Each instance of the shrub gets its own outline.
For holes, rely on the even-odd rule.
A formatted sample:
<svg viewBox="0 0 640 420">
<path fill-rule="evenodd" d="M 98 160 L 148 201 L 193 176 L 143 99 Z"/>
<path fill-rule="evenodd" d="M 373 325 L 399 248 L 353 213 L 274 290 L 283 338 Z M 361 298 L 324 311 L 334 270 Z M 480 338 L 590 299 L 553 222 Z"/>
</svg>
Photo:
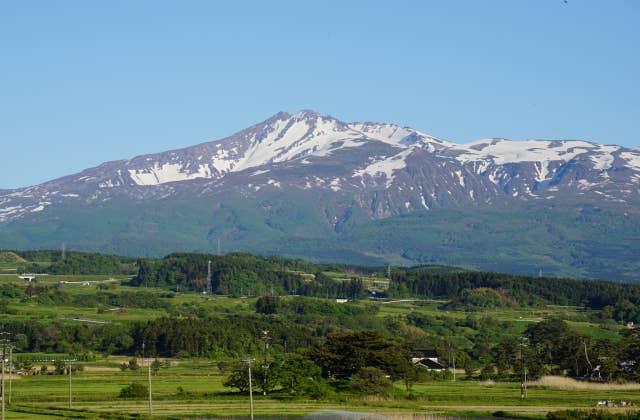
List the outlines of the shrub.
<svg viewBox="0 0 640 420">
<path fill-rule="evenodd" d="M 121 389 L 119 395 L 120 398 L 143 398 L 147 397 L 148 393 L 148 387 L 142 383 L 134 382 L 129 385 Z"/>
</svg>

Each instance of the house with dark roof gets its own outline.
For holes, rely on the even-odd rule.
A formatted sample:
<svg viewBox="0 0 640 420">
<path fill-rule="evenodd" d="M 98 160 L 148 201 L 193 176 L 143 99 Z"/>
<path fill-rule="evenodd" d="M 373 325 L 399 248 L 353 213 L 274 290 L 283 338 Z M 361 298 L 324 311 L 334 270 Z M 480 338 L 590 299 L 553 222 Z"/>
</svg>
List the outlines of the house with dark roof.
<svg viewBox="0 0 640 420">
<path fill-rule="evenodd" d="M 411 360 L 414 364 L 422 366 L 432 371 L 442 371 L 446 370 L 446 367 L 439 363 L 437 351 L 432 349 L 414 349 L 412 352 L 412 356 Z"/>
</svg>

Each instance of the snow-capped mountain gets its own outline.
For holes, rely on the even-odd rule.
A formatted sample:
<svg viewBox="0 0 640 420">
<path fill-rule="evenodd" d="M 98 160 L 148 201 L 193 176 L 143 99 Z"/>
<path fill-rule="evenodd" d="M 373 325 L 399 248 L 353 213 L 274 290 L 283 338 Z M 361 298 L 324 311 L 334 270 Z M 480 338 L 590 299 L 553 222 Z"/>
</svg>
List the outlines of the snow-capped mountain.
<svg viewBox="0 0 640 420">
<path fill-rule="evenodd" d="M 12 243 L 38 246 L 26 231 L 36 226 L 50 229 L 47 238 L 53 238 L 56 230 L 68 225 L 66 215 L 78 212 L 91 224 L 94 210 L 106 208 L 126 214 L 133 205 L 158 206 L 180 202 L 185 209 L 193 199 L 211 204 L 211 211 L 236 203 L 230 220 L 236 220 L 242 212 L 237 208 L 247 205 L 256 211 L 251 218 L 282 213 L 294 226 L 295 217 L 286 206 L 297 206 L 306 201 L 314 204 L 304 210 L 308 213 L 319 209 L 316 222 L 325 235 L 340 234 L 359 215 L 360 224 L 402 216 L 432 214 L 437 211 L 455 210 L 477 215 L 488 210 L 537 209 L 556 207 L 581 209 L 586 205 L 604 206 L 622 217 L 637 216 L 640 208 L 640 150 L 577 140 L 538 140 L 512 141 L 498 138 L 460 144 L 434 137 L 414 129 L 387 123 L 358 122 L 350 124 L 309 110 L 293 114 L 281 113 L 226 138 L 178 150 L 140 156 L 127 160 L 109 162 L 82 172 L 23 189 L 0 190 L 0 246 L 12 247 Z M 208 227 L 205 236 L 220 235 L 230 238 L 244 230 L 225 219 L 225 231 L 217 231 L 220 220 L 202 222 Z M 269 229 L 275 229 L 286 238 L 292 228 L 263 221 Z M 409 256 L 406 250 L 392 253 L 408 261 L 423 261 Z M 118 252 L 118 237 L 104 239 Z M 285 197 L 278 210 L 274 210 L 273 197 Z M 178 240 L 168 240 L 178 248 L 186 244 Z M 305 235 L 305 227 L 298 226 L 296 235 Z M 162 240 L 171 237 L 171 232 L 166 232 Z M 389 253 L 370 251 L 383 256 Z"/>
<path fill-rule="evenodd" d="M 408 210 L 427 210 L 434 207 L 463 206 L 512 200 L 552 199 L 558 195 L 591 196 L 631 204 L 638 203 L 640 191 L 640 150 L 576 140 L 541 140 L 511 141 L 503 139 L 488 139 L 465 144 L 452 143 L 410 128 L 384 123 L 346 123 L 308 110 L 292 115 L 280 112 L 267 120 L 219 141 L 214 141 L 179 150 L 140 156 L 129 160 L 110 162 L 80 173 L 28 188 L 0 192 L 0 222 L 11 221 L 62 202 L 101 202 L 123 194 L 135 199 L 163 198 L 187 190 L 201 194 L 231 187 L 248 193 L 264 188 L 289 188 L 343 190 L 357 195 L 362 207 L 369 207 L 371 196 L 382 193 L 390 197 L 371 212 L 372 217 L 384 217 Z"/>
</svg>

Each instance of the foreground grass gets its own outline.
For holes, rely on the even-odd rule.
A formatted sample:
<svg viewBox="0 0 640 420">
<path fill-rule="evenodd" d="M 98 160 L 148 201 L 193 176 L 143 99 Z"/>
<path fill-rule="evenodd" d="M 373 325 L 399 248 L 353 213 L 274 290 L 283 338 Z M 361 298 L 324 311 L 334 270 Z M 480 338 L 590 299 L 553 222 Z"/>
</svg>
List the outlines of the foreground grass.
<svg viewBox="0 0 640 420">
<path fill-rule="evenodd" d="M 277 392 L 266 397 L 254 393 L 256 416 L 287 417 L 303 416 L 321 410 L 338 410 L 379 413 L 397 418 L 433 415 L 490 415 L 499 410 L 513 416 L 542 417 L 548 412 L 566 409 L 593 409 L 598 400 L 626 400 L 640 405 L 640 397 L 637 387 L 605 387 L 601 389 L 559 389 L 557 383 L 541 382 L 528 388 L 527 399 L 521 400 L 519 383 L 500 383 L 459 380 L 426 382 L 414 385 L 412 397 L 407 397 L 400 383 L 396 384 L 396 397 L 390 398 L 358 396 L 338 396 L 318 401 L 301 397 L 292 397 Z M 12 404 L 7 418 L 120 418 L 145 417 L 149 411 L 147 399 L 133 400 L 118 398 L 119 390 L 135 381 L 146 383 L 146 370 L 120 372 L 115 366 L 120 360 L 115 357 L 86 365 L 86 370 L 72 376 L 73 410 L 68 409 L 68 377 L 52 375 L 27 376 L 14 379 L 12 385 Z M 244 417 L 248 415 L 248 396 L 232 392 L 222 386 L 224 378 L 213 360 L 193 360 L 173 361 L 171 367 L 160 371 L 153 379 L 153 415 L 158 418 L 223 418 Z"/>
</svg>

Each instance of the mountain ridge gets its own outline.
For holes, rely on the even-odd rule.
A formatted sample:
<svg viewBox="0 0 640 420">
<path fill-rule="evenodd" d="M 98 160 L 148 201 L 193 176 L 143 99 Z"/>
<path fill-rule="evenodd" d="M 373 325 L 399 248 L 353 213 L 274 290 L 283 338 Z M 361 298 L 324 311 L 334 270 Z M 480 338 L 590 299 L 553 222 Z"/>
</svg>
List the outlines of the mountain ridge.
<svg viewBox="0 0 640 420">
<path fill-rule="evenodd" d="M 359 229 L 377 226 L 375 221 L 421 219 L 416 228 L 427 236 L 439 229 L 421 215 L 454 210 L 475 217 L 493 212 L 543 211 L 548 208 L 571 212 L 595 206 L 608 212 L 607 220 L 622 230 L 613 230 L 617 239 L 640 253 L 624 218 L 638 218 L 640 203 L 640 150 L 577 140 L 536 140 L 514 141 L 493 137 L 459 145 L 414 129 L 388 123 L 359 122 L 349 123 L 305 109 L 293 115 L 282 111 L 259 123 L 217 141 L 110 162 L 34 186 L 11 190 L 0 190 L 0 245 L 12 248 L 11 243 L 50 243 L 57 235 L 79 237 L 77 246 L 96 250 L 97 243 L 107 242 L 117 252 L 128 221 L 118 216 L 118 228 L 101 232 L 105 240 L 91 239 L 92 226 L 70 228 L 69 214 L 82 215 L 90 224 L 99 224 L 91 217 L 105 208 L 112 209 L 104 217 L 138 208 L 156 222 L 150 224 L 164 233 L 156 238 L 178 247 L 167 251 L 202 249 L 217 235 L 235 250 L 244 250 L 264 241 L 257 236 L 293 244 L 302 241 L 316 252 L 324 253 L 309 243 L 314 240 L 350 252 L 346 238 Z M 585 255 L 599 255 L 585 240 L 584 228 L 579 218 L 566 221 L 572 228 L 561 227 L 553 220 L 546 222 L 558 241 L 536 251 L 542 256 L 562 251 L 559 244 L 570 248 L 579 243 L 582 254 L 557 262 L 560 272 L 571 274 L 572 267 L 584 263 Z M 415 237 L 405 244 L 399 242 L 393 250 L 380 243 L 376 249 L 351 250 L 396 262 L 440 262 L 411 247 L 427 246 Z M 163 224 L 176 227 L 176 218 L 154 207 L 163 205 L 201 220 L 180 219 L 180 227 L 200 239 L 162 229 Z M 265 243 L 263 248 L 282 253 L 295 247 Z M 499 217 L 489 216 L 475 225 L 476 232 L 484 228 L 483 223 L 499 224 Z M 128 240 L 141 246 L 150 226 Z M 527 219 L 506 214 L 502 216 L 522 225 Z M 367 248 L 367 241 L 351 238 L 351 242 Z M 510 228 L 516 236 L 524 227 L 515 225 Z M 631 260 L 623 272 L 629 273 L 635 263 Z M 450 252 L 456 252 L 457 239 L 451 242 Z M 591 271 L 573 268 L 584 277 Z M 506 246 L 504 236 L 493 245 Z M 193 209 L 195 202 L 207 209 Z M 443 247 L 438 258 L 447 257 Z M 365 229 L 362 235 L 376 236 Z M 465 261 L 445 261 L 459 265 Z"/>
</svg>

